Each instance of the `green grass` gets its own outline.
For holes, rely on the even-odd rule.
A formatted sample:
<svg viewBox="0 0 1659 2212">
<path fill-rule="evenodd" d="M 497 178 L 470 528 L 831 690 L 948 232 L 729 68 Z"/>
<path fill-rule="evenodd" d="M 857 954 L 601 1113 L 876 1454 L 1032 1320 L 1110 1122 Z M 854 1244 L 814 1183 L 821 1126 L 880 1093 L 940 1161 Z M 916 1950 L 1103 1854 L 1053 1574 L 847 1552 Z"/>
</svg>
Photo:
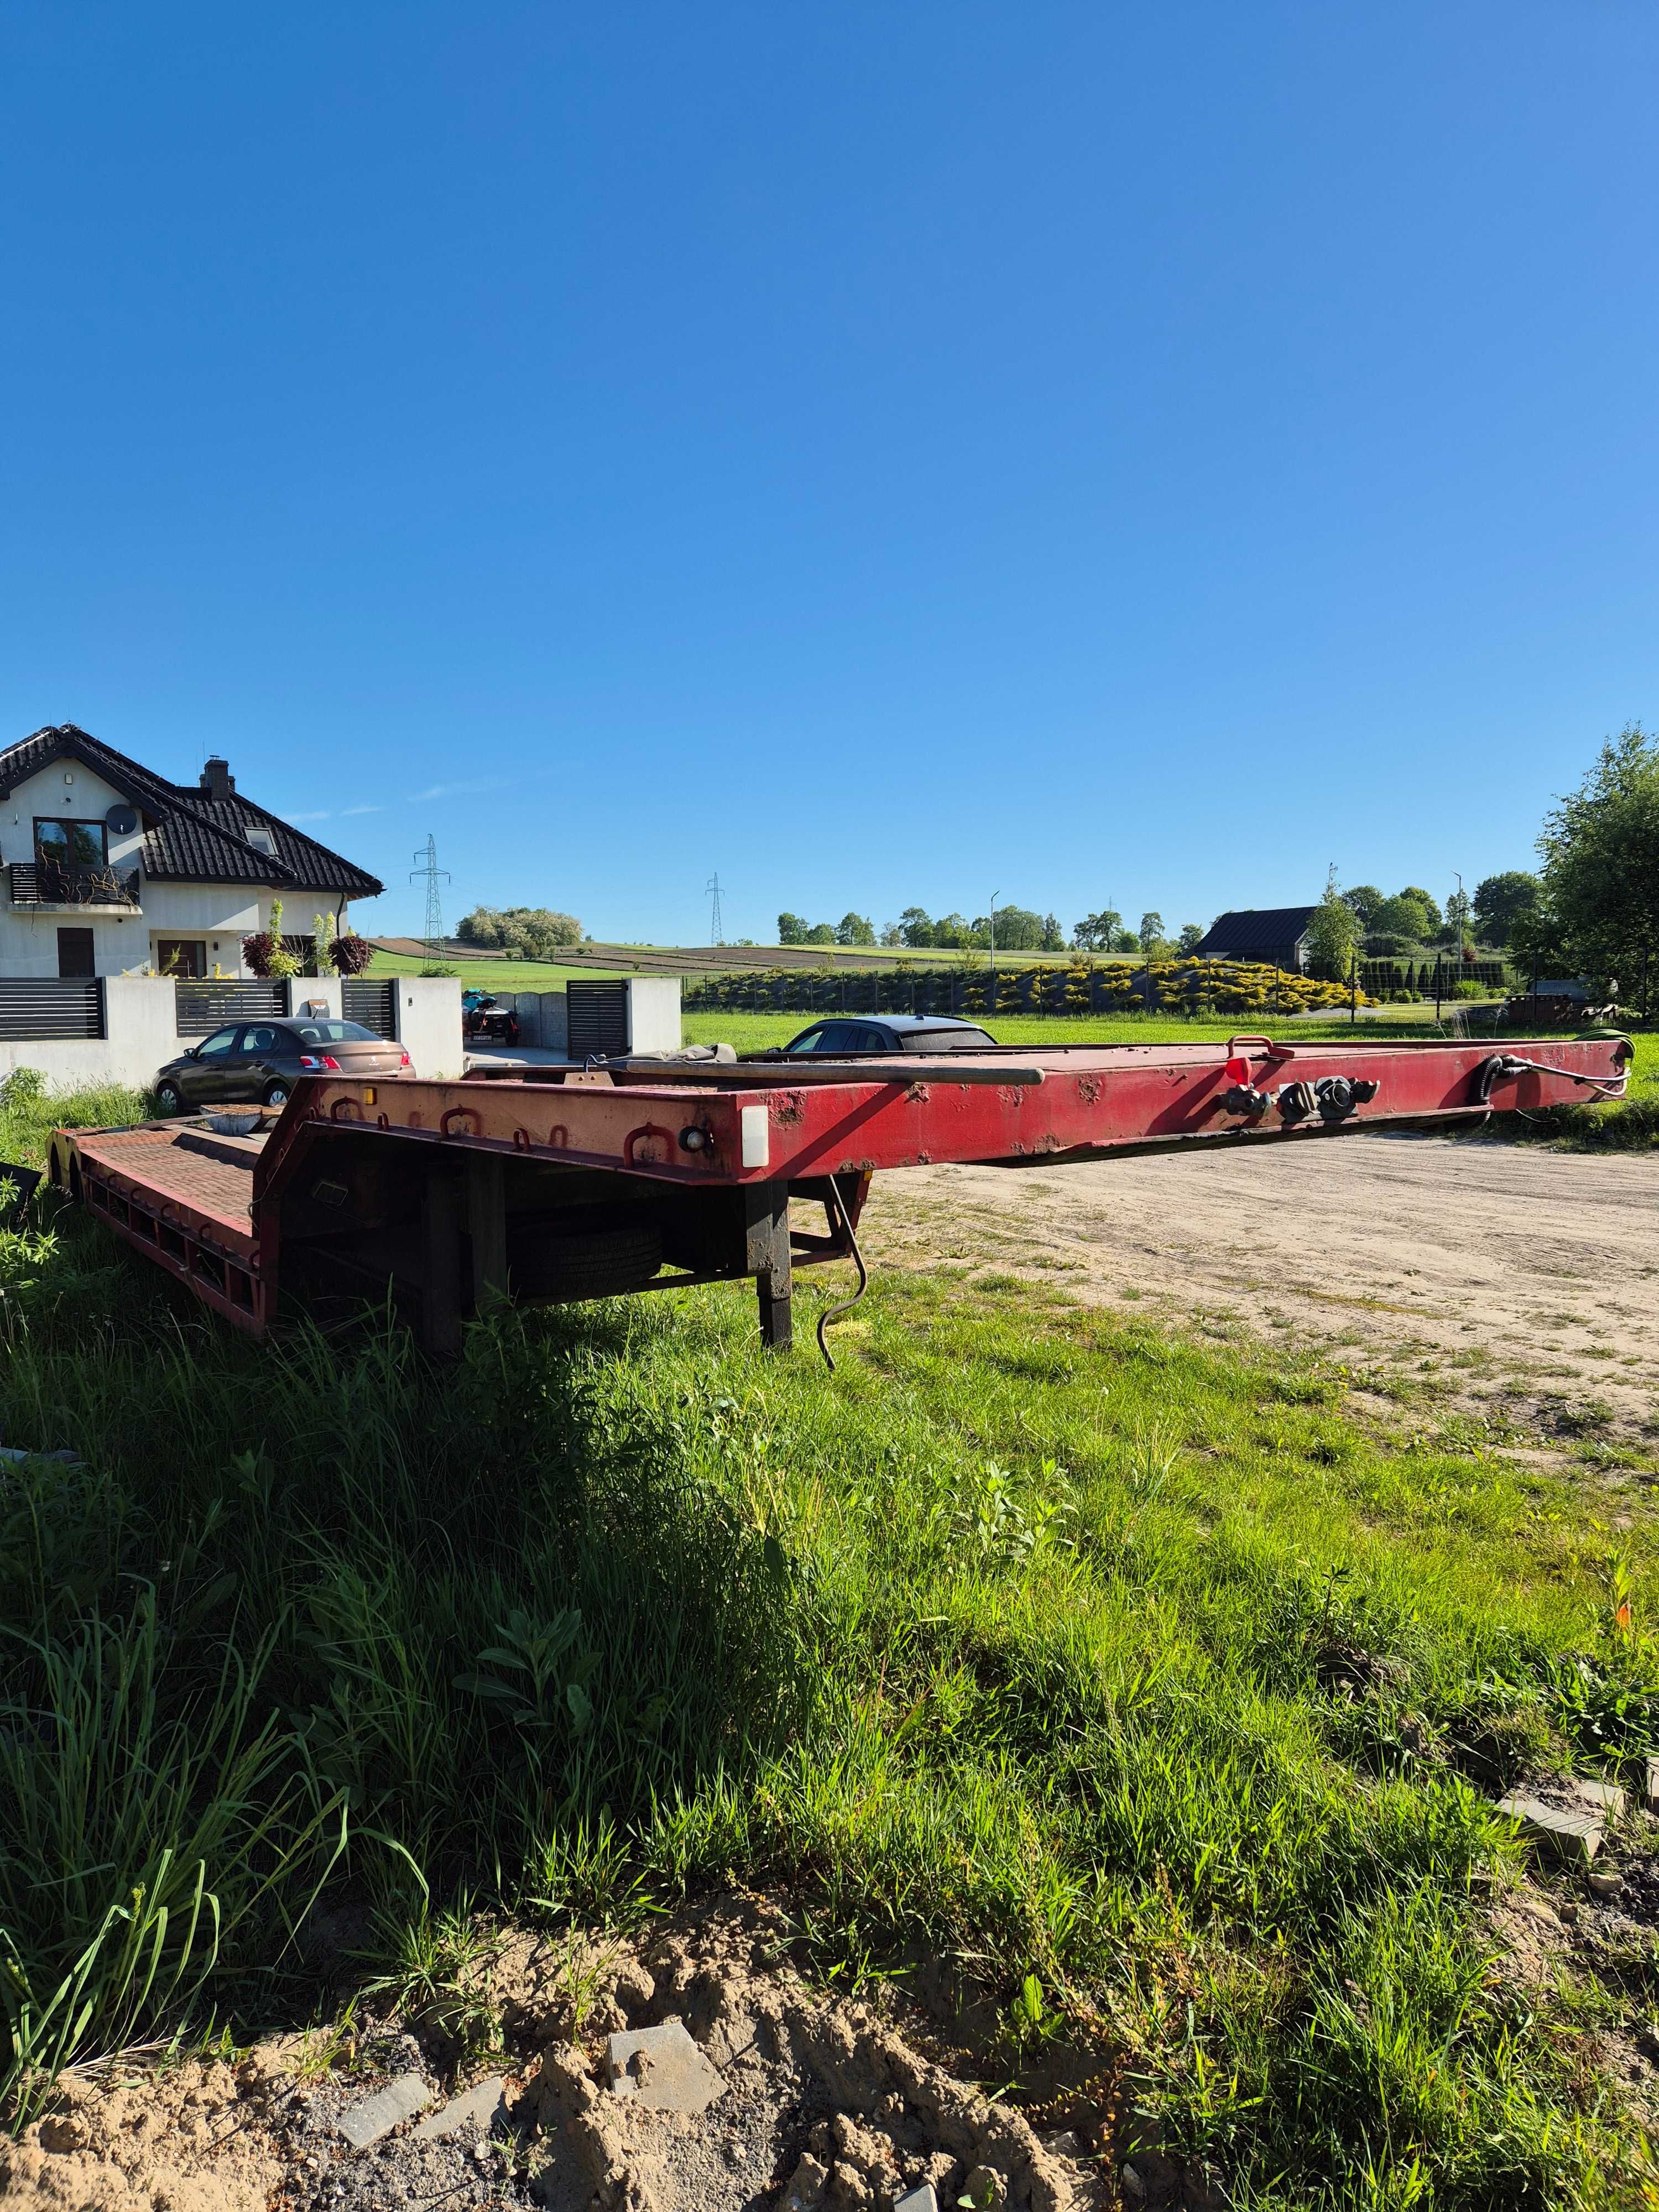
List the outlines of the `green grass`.
<svg viewBox="0 0 1659 2212">
<path fill-rule="evenodd" d="M 5 1468 L 0 1487 L 0 1984 L 13 2033 L 12 2098 L 37 2102 L 54 2065 L 131 2039 L 304 2021 L 329 1992 L 306 1918 L 313 1899 L 372 1907 L 392 1980 L 419 1967 L 442 1911 L 466 1894 L 532 1913 L 632 1909 L 732 1877 L 788 1887 L 811 1913 L 817 1961 L 954 1958 L 1006 2004 L 1029 1974 L 1081 2046 L 1115 2045 L 1175 2143 L 1214 2154 L 1243 2205 L 1537 2207 L 1608 2203 L 1630 2149 L 1573 1997 L 1512 1997 L 1489 1973 L 1480 1907 L 1510 1847 L 1447 1749 L 1480 1735 L 1514 1764 L 1634 1759 L 1656 1743 L 1652 1650 L 1613 1632 L 1611 1583 L 1627 1573 L 1644 1624 L 1659 1553 L 1646 1507 L 1615 1534 L 1601 1474 L 1522 1468 L 1446 1437 L 1378 1437 L 1346 1413 L 1341 1371 L 1194 1343 L 993 1278 L 896 1276 L 878 1281 L 831 1377 L 807 1352 L 775 1362 L 755 1349 L 751 1298 L 716 1288 L 477 1325 L 459 1369 L 434 1372 L 383 1323 L 329 1340 L 301 1330 L 265 1351 L 229 1335 L 77 1213 L 0 1234 L 0 1438 L 81 1455 Z M 39 1157 L 47 1114 L 0 1105 L 0 1154 Z"/>
</svg>

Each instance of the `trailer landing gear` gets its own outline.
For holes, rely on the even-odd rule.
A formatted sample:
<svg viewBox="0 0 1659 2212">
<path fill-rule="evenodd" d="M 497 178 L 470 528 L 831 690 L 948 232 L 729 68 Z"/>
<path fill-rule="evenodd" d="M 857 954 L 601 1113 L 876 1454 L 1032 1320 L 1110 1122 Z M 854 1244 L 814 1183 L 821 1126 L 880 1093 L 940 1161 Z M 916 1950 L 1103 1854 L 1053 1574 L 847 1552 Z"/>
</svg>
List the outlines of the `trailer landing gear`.
<svg viewBox="0 0 1659 2212">
<path fill-rule="evenodd" d="M 788 1185 L 783 1182 L 743 1185 L 745 1245 L 745 1270 L 757 1277 L 761 1335 L 766 1350 L 778 1352 L 787 1350 L 792 1343 L 792 1265 L 788 1215 Z"/>
</svg>

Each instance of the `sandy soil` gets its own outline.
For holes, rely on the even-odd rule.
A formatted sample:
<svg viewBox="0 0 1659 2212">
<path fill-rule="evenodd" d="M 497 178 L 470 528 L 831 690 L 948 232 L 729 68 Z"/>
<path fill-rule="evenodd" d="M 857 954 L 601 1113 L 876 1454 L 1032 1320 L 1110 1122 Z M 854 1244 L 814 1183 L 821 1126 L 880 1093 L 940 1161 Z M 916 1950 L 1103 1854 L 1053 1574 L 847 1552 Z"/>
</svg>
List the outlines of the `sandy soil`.
<svg viewBox="0 0 1659 2212">
<path fill-rule="evenodd" d="M 1437 1396 L 1547 1434 L 1650 1441 L 1659 1431 L 1659 1160 L 1585 1155 L 1495 1142 L 1403 1134 L 1346 1138 L 1240 1152 L 1165 1155 L 1041 1170 L 936 1167 L 877 1178 L 865 1244 L 874 1263 L 980 1265 L 1058 1285 L 1088 1303 L 1144 1302 L 1171 1316 L 1325 1346 L 1389 1389 L 1409 1376 L 1431 1380 Z"/>
<path fill-rule="evenodd" d="M 0 2202 L 19 2212 L 384 2212 L 410 2204 L 476 2212 L 890 2212 L 899 2197 L 927 2183 L 947 2209 L 970 2196 L 987 2212 L 1096 2212 L 1119 2183 L 1133 2191 L 1151 2176 L 1193 2212 L 1210 2212 L 1225 2201 L 1212 2168 L 1143 2148 L 1121 2107 L 1115 2071 L 1053 2082 L 1044 2106 L 1023 2114 L 928 2055 L 928 2017 L 912 2008 L 905 2030 L 886 2008 L 836 2002 L 808 1986 L 787 1958 L 794 1932 L 776 1905 L 744 1896 L 712 1899 L 629 1941 L 503 1929 L 470 1991 L 497 2024 L 501 2041 L 471 2064 L 422 2022 L 390 2020 L 350 2036 L 288 2038 L 227 2063 L 187 2060 L 161 2070 L 114 2065 L 94 2080 L 66 2080 L 53 2110 L 13 2142 L 0 2137 Z M 609 2034 L 678 2020 L 715 2070 L 714 2099 L 698 2112 L 650 2109 L 648 2094 L 619 2094 L 605 2060 Z M 435 2118 L 409 2119 L 362 2149 L 352 2147 L 340 2122 L 388 2081 L 415 2075 L 437 2101 L 486 2074 L 492 2114 L 434 2137 Z"/>
</svg>

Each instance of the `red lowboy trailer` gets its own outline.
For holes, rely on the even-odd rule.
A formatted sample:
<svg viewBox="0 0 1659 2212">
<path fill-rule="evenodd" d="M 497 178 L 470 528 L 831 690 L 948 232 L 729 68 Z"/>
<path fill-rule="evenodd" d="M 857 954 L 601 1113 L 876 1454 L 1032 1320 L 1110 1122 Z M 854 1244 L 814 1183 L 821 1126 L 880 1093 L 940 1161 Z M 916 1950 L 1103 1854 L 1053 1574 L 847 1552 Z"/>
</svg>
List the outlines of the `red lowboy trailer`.
<svg viewBox="0 0 1659 2212">
<path fill-rule="evenodd" d="M 793 1269 L 848 1256 L 859 1262 L 856 1225 L 874 1172 L 928 1163 L 1054 1164 L 1137 1152 L 1330 1139 L 1389 1127 L 1466 1126 L 1498 1113 L 1623 1094 L 1632 1049 L 1628 1039 L 1604 1035 L 1559 1042 L 1295 1042 L 1240 1036 L 1228 1044 L 1051 1045 L 814 1063 L 634 1062 L 605 1069 L 520 1069 L 451 1082 L 304 1078 L 283 1110 L 243 1135 L 215 1130 L 215 1118 L 53 1133 L 49 1176 L 235 1326 L 261 1336 L 280 1314 L 337 1300 L 392 1299 L 413 1317 L 429 1351 L 453 1356 L 465 1319 L 496 1294 L 527 1301 L 568 1301 L 747 1277 L 757 1279 L 764 1342 L 789 1342 Z M 791 1222 L 790 1200 L 823 1206 L 825 1227 L 815 1234 Z"/>
</svg>

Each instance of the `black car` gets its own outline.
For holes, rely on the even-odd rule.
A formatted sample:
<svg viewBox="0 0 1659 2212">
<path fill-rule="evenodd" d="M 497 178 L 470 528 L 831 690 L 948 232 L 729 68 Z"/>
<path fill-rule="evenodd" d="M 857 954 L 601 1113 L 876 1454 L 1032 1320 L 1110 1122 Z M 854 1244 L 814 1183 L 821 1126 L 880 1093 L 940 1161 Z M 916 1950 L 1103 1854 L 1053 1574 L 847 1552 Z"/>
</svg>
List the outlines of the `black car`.
<svg viewBox="0 0 1659 2212">
<path fill-rule="evenodd" d="M 806 1054 L 846 1058 L 870 1054 L 926 1053 L 995 1048 L 995 1040 L 979 1025 L 951 1018 L 890 1015 L 858 1018 L 843 1017 L 818 1022 L 805 1029 L 782 1048 L 742 1056 L 745 1059 L 770 1059 Z"/>
<path fill-rule="evenodd" d="M 406 1050 L 357 1024 L 332 1018 L 309 1018 L 284 1021 L 270 1019 L 228 1024 L 160 1069 L 152 1087 L 162 1112 L 170 1114 L 228 1102 L 257 1103 L 275 1108 L 285 1104 L 296 1080 L 304 1074 L 337 1073 L 356 1077 L 395 1077 L 414 1071 Z"/>
</svg>

